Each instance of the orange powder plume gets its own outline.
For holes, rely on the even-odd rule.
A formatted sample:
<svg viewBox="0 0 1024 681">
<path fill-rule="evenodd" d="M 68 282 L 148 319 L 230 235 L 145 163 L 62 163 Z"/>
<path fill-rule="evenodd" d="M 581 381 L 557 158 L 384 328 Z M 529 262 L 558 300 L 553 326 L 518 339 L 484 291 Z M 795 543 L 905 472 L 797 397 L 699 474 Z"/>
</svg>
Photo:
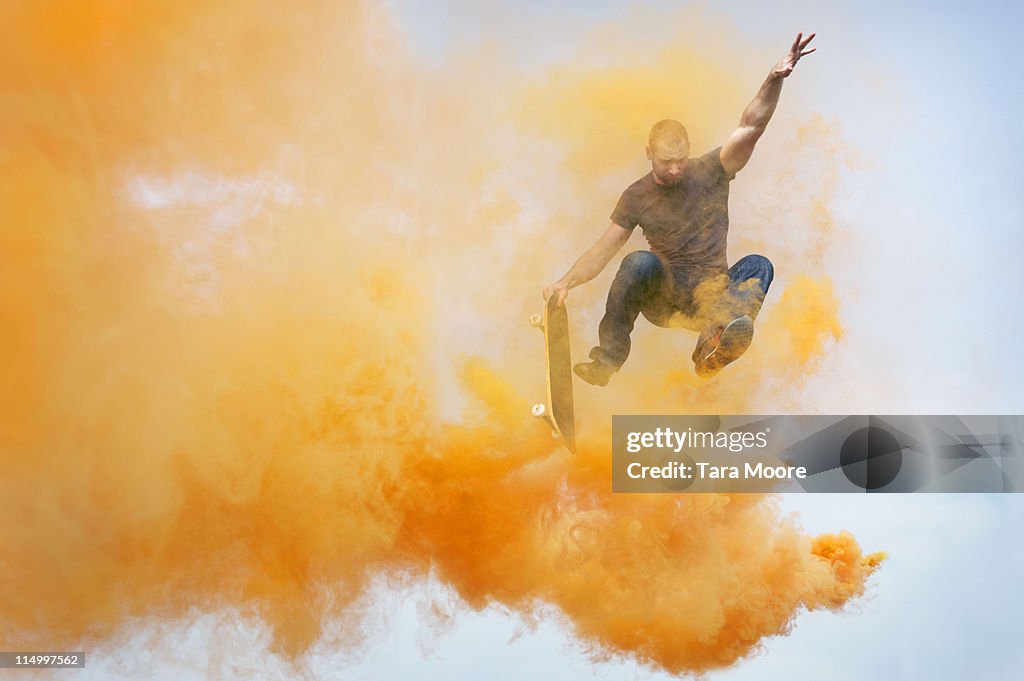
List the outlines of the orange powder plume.
<svg viewBox="0 0 1024 681">
<path fill-rule="evenodd" d="M 527 616 L 553 604 L 597 659 L 623 655 L 677 673 L 731 664 L 769 635 L 787 632 L 799 609 L 838 608 L 862 591 L 879 558 L 865 557 L 849 534 L 808 538 L 765 497 L 750 495 L 611 496 L 607 416 L 618 411 L 744 412 L 798 381 L 839 332 L 837 300 L 820 274 L 793 278 L 762 313 L 761 347 L 720 382 L 700 384 L 666 357 L 690 355 L 674 334 L 645 338 L 615 391 L 580 396 L 580 454 L 562 453 L 527 408 L 541 388 L 540 340 L 524 325 L 553 269 L 567 267 L 615 200 L 609 188 L 632 172 L 633 151 L 620 146 L 677 103 L 672 98 L 637 105 L 599 94 L 711 67 L 689 53 L 609 73 L 583 66 L 555 69 L 549 79 L 529 79 L 493 61 L 454 58 L 440 72 L 418 68 L 399 47 L 401 37 L 387 13 L 359 3 L 307 2 L 283 12 L 278 2 L 4 2 L 0 134 L 0 512 L 0 649 L 95 649 L 115 645 L 126 630 L 204 612 L 232 611 L 271 628 L 271 650 L 299 661 L 330 624 L 359 621 L 359 597 L 376 575 L 436 576 L 475 609 L 498 603 Z M 716 117 L 744 104 L 735 68 L 715 68 L 716 99 L 686 102 L 693 138 L 713 139 L 727 123 Z M 597 299 L 573 296 L 577 353 L 593 333 Z M 601 104 L 573 128 L 566 112 Z M 806 254 L 789 248 L 776 256 L 795 264 Z M 752 377 L 753 394 L 736 389 Z"/>
</svg>

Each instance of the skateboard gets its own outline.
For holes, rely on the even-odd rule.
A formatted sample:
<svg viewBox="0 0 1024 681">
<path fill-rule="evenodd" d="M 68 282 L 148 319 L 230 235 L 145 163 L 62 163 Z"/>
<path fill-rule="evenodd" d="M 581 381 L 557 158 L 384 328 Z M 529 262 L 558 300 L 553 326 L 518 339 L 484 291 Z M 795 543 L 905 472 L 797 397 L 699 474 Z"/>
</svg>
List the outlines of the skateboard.
<svg viewBox="0 0 1024 681">
<path fill-rule="evenodd" d="M 546 302 L 543 315 L 533 315 L 530 320 L 531 325 L 541 329 L 544 334 L 545 342 L 547 402 L 533 405 L 532 412 L 534 416 L 544 418 L 552 428 L 554 437 L 560 438 L 570 452 L 575 452 L 575 435 L 572 374 L 567 312 L 565 306 L 557 304 L 556 297 L 553 296 Z"/>
</svg>

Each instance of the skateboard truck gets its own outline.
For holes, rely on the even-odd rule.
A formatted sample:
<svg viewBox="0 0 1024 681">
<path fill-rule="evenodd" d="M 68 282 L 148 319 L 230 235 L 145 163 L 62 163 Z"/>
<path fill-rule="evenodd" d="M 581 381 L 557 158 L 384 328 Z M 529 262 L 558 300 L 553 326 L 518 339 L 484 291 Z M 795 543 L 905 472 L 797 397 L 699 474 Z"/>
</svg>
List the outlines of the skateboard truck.
<svg viewBox="0 0 1024 681">
<path fill-rule="evenodd" d="M 533 416 L 543 419 L 551 428 L 551 435 L 552 439 L 559 439 L 559 434 L 557 428 L 552 419 L 544 403 L 537 403 L 532 406 L 531 411 Z"/>
</svg>

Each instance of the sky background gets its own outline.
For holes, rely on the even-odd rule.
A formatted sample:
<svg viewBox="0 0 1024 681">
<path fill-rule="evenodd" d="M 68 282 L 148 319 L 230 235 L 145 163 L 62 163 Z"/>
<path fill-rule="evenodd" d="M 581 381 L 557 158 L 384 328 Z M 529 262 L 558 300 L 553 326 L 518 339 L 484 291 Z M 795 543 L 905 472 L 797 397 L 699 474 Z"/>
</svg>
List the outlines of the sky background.
<svg viewBox="0 0 1024 681">
<path fill-rule="evenodd" d="M 600 30 L 601 41 L 617 50 L 625 46 L 638 55 L 662 50 L 677 27 L 658 18 L 685 7 L 715 27 L 694 26 L 687 45 L 730 59 L 738 47 L 764 56 L 748 65 L 751 98 L 768 68 L 783 55 L 794 33 L 815 31 L 818 51 L 805 60 L 786 85 L 773 122 L 744 174 L 732 185 L 732 239 L 743 232 L 746 215 L 737 213 L 736 200 L 765 190 L 767 168 L 758 164 L 759 156 L 777 157 L 787 126 L 815 114 L 836 125 L 850 163 L 829 206 L 845 234 L 826 261 L 841 300 L 855 302 L 841 311 L 847 334 L 835 376 L 848 375 L 854 365 L 871 374 L 862 389 L 816 396 L 823 412 L 1018 413 L 1024 406 L 1024 358 L 1001 341 L 1021 336 L 1024 281 L 1015 260 L 1024 242 L 1017 166 L 1024 147 L 1024 133 L 1015 123 L 1021 111 L 1020 44 L 1013 31 L 1024 11 L 1017 3 L 905 2 L 658 3 L 606 2 L 530 3 L 393 2 L 416 56 L 439 68 L 462 51 L 497 42 L 502 55 L 528 73 L 573 57 L 578 47 Z M 702 153 L 725 140 L 693 140 L 694 153 Z M 637 174 L 644 172 L 641 138 L 637 140 Z M 618 195 L 594 197 L 611 209 Z M 638 248 L 639 236 L 627 248 Z"/>
<path fill-rule="evenodd" d="M 803 60 L 785 86 L 779 111 L 813 113 L 837 122 L 858 166 L 837 193 L 834 209 L 847 230 L 854 255 L 842 253 L 839 298 L 858 301 L 842 311 L 848 334 L 844 360 L 872 372 L 900 377 L 891 393 L 877 394 L 865 374 L 865 397 L 853 385 L 823 410 L 839 413 L 1019 413 L 1024 406 L 1024 359 L 1012 340 L 1024 334 L 1024 276 L 1017 263 L 1024 244 L 1019 165 L 1024 148 L 1024 130 L 1014 123 L 1023 110 L 1020 68 L 1024 52 L 1016 32 L 1024 13 L 1019 3 L 913 2 L 863 2 L 697 3 L 697 7 L 726 26 L 722 44 L 701 46 L 725 54 L 737 43 L 765 54 L 763 61 L 750 64 L 750 93 L 796 31 L 815 32 L 817 52 Z M 769 641 L 763 654 L 708 679 L 761 681 L 807 676 L 828 679 L 1015 679 L 1024 669 L 1013 628 L 1024 601 L 1024 550 L 1012 539 L 1024 519 L 1024 504 L 1017 496 L 951 495 L 893 496 L 789 495 L 782 501 L 812 533 L 848 528 L 867 548 L 884 547 L 891 555 L 869 596 L 844 615 L 802 614 L 791 636 Z M 571 56 L 575 44 L 593 28 L 610 26 L 608 38 L 644 50 L 647 44 L 663 45 L 659 12 L 685 3 L 596 2 L 546 3 L 394 2 L 416 56 L 438 66 L 468 45 L 497 40 L 508 57 L 528 71 Z M 623 663 L 591 667 L 555 627 L 545 626 L 514 641 L 516 625 L 499 614 L 467 616 L 427 659 L 415 653 L 415 617 L 397 605 L 396 629 L 353 675 L 359 679 L 444 678 L 664 678 Z M 651 17 L 616 34 L 616 18 L 634 12 Z M 697 154 L 722 141 L 691 140 Z M 643 171 L 642 140 L 637 140 L 638 173 Z M 733 185 L 733 195 L 744 192 L 742 176 Z M 734 213 L 732 232 L 744 229 Z M 600 197 L 610 209 L 616 196 Z M 761 144 L 771 144 L 772 127 Z"/>
<path fill-rule="evenodd" d="M 885 547 L 890 557 L 872 581 L 868 594 L 841 612 L 800 613 L 791 635 L 767 639 L 758 653 L 726 670 L 705 675 L 712 681 L 760 681 L 810 676 L 837 681 L 877 678 L 905 680 L 1018 679 L 1024 664 L 1016 621 L 1024 603 L 1024 550 L 1017 539 L 1024 516 L 1020 495 L 937 494 L 907 495 L 816 495 L 786 495 L 781 502 L 785 511 L 799 514 L 805 530 L 814 533 L 848 529 L 869 549 Z M 227 614 L 199 616 L 187 624 L 168 622 L 154 633 L 123 640 L 117 653 L 99 652 L 91 656 L 82 677 L 92 679 L 306 678 L 369 681 L 490 678 L 506 681 L 536 678 L 620 681 L 636 679 L 666 680 L 677 677 L 636 666 L 630 659 L 595 662 L 574 642 L 555 611 L 533 625 L 498 607 L 475 613 L 459 605 L 456 594 L 434 581 L 372 587 L 373 613 L 366 623 L 368 642 L 352 652 L 320 645 L 301 674 L 278 658 L 265 656 L 266 634 Z M 440 622 L 430 615 L 430 602 L 450 603 L 453 620 Z"/>
<path fill-rule="evenodd" d="M 233 296 L 276 292 L 252 272 L 310 273 L 302 293 L 319 286 L 323 301 L 295 297 L 225 315 L 222 327 L 182 325 L 182 336 L 160 334 L 145 298 L 127 321 L 73 348 L 53 374 L 73 378 L 53 385 L 55 420 L 77 413 L 110 450 L 130 454 L 87 470 L 87 481 L 110 481 L 102 513 L 55 483 L 32 496 L 57 500 L 23 531 L 65 529 L 79 515 L 96 524 L 67 531 L 99 545 L 107 535 L 106 518 L 128 517 L 126 539 L 170 526 L 176 490 L 149 480 L 171 477 L 160 437 L 179 428 L 199 453 L 194 463 L 212 498 L 244 506 L 263 482 L 238 471 L 263 470 L 258 433 L 243 443 L 241 463 L 231 457 L 234 431 L 207 424 L 204 416 L 224 400 L 244 415 L 283 412 L 266 430 L 290 443 L 289 392 L 337 389 L 320 376 L 351 358 L 351 348 L 331 356 L 326 340 L 349 315 L 401 338 L 414 325 L 431 327 L 423 364 L 433 377 L 430 398 L 450 421 L 464 420 L 469 398 L 457 368 L 467 355 L 495 362 L 517 390 L 536 382 L 518 359 L 536 356 L 536 332 L 509 333 L 601 229 L 624 184 L 645 172 L 643 128 L 637 130 L 635 165 L 600 177 L 584 149 L 566 166 L 558 143 L 515 146 L 522 137 L 484 136 L 495 148 L 464 154 L 492 123 L 490 97 L 504 107 L 503 90 L 558 93 L 567 73 L 612 72 L 628 60 L 632 79 L 684 49 L 736 76 L 718 91 L 714 77 L 695 90 L 703 113 L 756 88 L 799 31 L 816 31 L 816 48 L 786 83 L 778 111 L 750 164 L 731 186 L 730 260 L 756 248 L 785 258 L 777 290 L 797 289 L 803 264 L 830 277 L 842 331 L 807 363 L 805 381 L 767 371 L 743 405 L 757 413 L 1021 414 L 1024 409 L 1024 360 L 1015 345 L 1024 332 L 1024 282 L 1018 264 L 1024 242 L 1018 164 L 1023 147 L 1019 31 L 1024 9 L 1015 3 L 811 2 L 747 3 L 393 1 L 379 6 L 381 44 L 400 51 L 375 53 L 376 83 L 352 90 L 411 129 L 437 111 L 394 64 L 414 64 L 464 131 L 424 125 L 436 137 L 417 147 L 406 135 L 380 149 L 364 141 L 385 139 L 370 118 L 346 119 L 347 94 L 298 86 L 288 95 L 324 100 L 306 122 L 319 133 L 326 119 L 338 139 L 309 139 L 283 124 L 296 149 L 357 149 L 352 167 L 281 147 L 274 158 L 259 142 L 279 135 L 269 123 L 225 144 L 228 159 L 190 161 L 188 143 L 217 148 L 217 141 L 191 136 L 162 163 L 128 145 L 110 174 L 118 209 L 148 229 L 174 259 L 154 300 L 184 300 L 197 317 L 232 310 Z M 777 502 L 811 534 L 849 530 L 866 551 L 886 551 L 890 557 L 843 613 L 799 612 L 790 635 L 768 639 L 756 655 L 706 677 L 712 681 L 790 679 L 1017 679 L 1024 673 L 1017 622 L 1024 603 L 1021 495 L 788 495 Z M 354 680 L 443 679 L 668 679 L 627 659 L 593 661 L 571 635 L 571 625 L 553 609 L 535 623 L 497 606 L 473 612 L 441 578 L 398 583 L 377 578 L 365 598 L 371 616 L 360 624 L 367 640 L 354 648 L 319 643 L 302 672 L 266 652 L 271 632 L 228 608 L 144 619 L 91 654 L 82 679 L 314 678 Z M 375 305 L 394 315 L 377 317 L 358 300 L 336 318 L 318 317 L 303 305 L 347 300 L 321 286 L 339 265 L 317 254 L 363 253 L 376 239 L 436 258 L 435 275 L 395 294 L 382 284 Z M 513 240 L 450 230 L 420 218 L 445 213 L 437 186 L 481 186 L 436 171 L 433 154 L 444 147 L 466 164 L 480 163 L 488 193 L 506 183 L 519 205 L 518 218 L 495 221 L 521 230 Z M 309 233 L 325 240 L 282 251 L 260 216 L 330 201 L 331 181 L 363 229 L 335 238 L 319 224 Z M 635 360 L 617 378 L 621 392 L 580 392 L 578 410 L 584 430 L 624 394 L 649 411 L 662 395 L 672 410 L 696 404 L 705 389 L 714 407 L 733 405 L 715 386 L 652 394 Z M 203 84 L 198 106 L 167 109 L 197 129 L 223 130 L 219 93 L 236 94 L 213 58 L 184 75 Z M 452 287 L 451 273 L 518 272 L 523 276 L 494 286 L 504 293 L 536 278 L 536 297 L 504 311 L 479 291 Z M 577 354 L 592 340 L 610 273 L 570 295 Z M 69 127 L 89 125 L 100 159 L 113 135 L 83 113 L 94 84 L 81 82 L 66 100 L 43 101 L 43 112 L 68 111 Z M 165 364 L 199 376 L 257 376 L 212 390 L 135 370 Z M 267 47 L 268 82 L 286 81 L 291 57 L 315 74 L 315 58 L 298 47 L 295 54 Z M 134 287 L 103 283 L 80 291 L 81 308 L 131 298 Z M 367 332 L 362 350 L 375 365 L 394 369 L 391 337 Z M 392 450 L 361 432 L 341 443 L 358 456 L 386 460 Z M 319 550 L 349 550 L 317 544 L 303 507 L 286 498 L 266 514 L 302 509 L 296 534 Z M 767 358 L 756 341 L 747 362 L 718 384 L 732 391 Z M 333 470 L 330 453 L 314 458 L 296 444 L 294 466 L 324 477 Z M 293 371 L 262 396 L 267 347 Z M 644 326 L 636 335 L 637 354 L 656 358 L 671 342 Z M 107 377 L 88 406 L 74 399 L 88 383 L 77 362 Z M 78 269 L 54 267 L 62 286 L 90 282 L 91 260 Z M 554 137 L 571 137 L 576 118 L 546 130 L 525 110 L 516 119 Z M 230 555 L 215 567 L 184 553 L 181 574 L 236 567 Z M 293 123 L 302 119 L 269 98 L 249 107 Z M 820 202 L 827 239 L 808 226 L 802 205 Z M 281 328 L 305 323 L 309 343 L 292 352 Z M 123 107 L 124 121 L 161 120 L 155 107 Z M 690 130 L 728 130 L 743 105 L 724 122 L 696 117 Z M 363 527 L 332 515 L 333 496 L 322 521 L 360 536 Z M 127 227 L 101 252 L 131 252 Z M 587 206 L 565 209 L 556 197 L 578 195 L 587 188 Z M 779 318 L 785 309 L 779 293 L 766 303 L 765 319 Z M 693 151 L 701 154 L 724 140 L 692 136 Z M 527 262 L 528 245 L 541 237 L 551 250 Z M 430 317 L 388 296 L 427 301 Z M 387 170 L 394 183 L 376 194 L 380 167 Z M 202 514 L 185 540 L 202 543 Z M 637 102 L 637 121 L 662 116 Z M 104 421 L 111 404 L 133 418 Z M 104 579 L 104 554 L 89 579 Z M 212 360 L 191 350 L 206 341 Z M 129 368 L 108 374 L 112 357 Z M 773 348 L 768 324 L 760 347 Z M 330 172 L 321 186 L 314 170 Z M 431 251 L 437 240 L 452 252 Z"/>
</svg>

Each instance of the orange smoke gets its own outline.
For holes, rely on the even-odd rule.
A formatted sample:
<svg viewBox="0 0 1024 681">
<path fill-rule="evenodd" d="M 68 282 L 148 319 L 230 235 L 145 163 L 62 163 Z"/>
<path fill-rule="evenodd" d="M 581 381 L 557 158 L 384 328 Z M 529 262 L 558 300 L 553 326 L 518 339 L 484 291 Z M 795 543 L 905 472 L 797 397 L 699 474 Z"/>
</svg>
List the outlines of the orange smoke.
<svg viewBox="0 0 1024 681">
<path fill-rule="evenodd" d="M 863 557 L 851 536 L 807 538 L 765 498 L 751 495 L 611 496 L 607 415 L 616 411 L 743 411 L 759 403 L 736 385 L 752 371 L 796 381 L 837 327 L 838 310 L 827 283 L 798 283 L 762 314 L 765 348 L 730 379 L 700 386 L 667 361 L 670 333 L 648 342 L 614 392 L 580 395 L 580 455 L 561 453 L 527 407 L 541 388 L 540 341 L 523 322 L 538 304 L 540 287 L 577 254 L 615 199 L 602 186 L 633 171 L 631 151 L 616 147 L 645 119 L 629 101 L 603 98 L 605 132 L 585 147 L 565 127 L 566 110 L 623 81 L 597 70 L 561 69 L 552 78 L 568 102 L 550 96 L 550 85 L 477 60 L 454 61 L 441 73 L 416 68 L 386 13 L 361 3 L 309 2 L 283 14 L 279 2 L 123 2 L 48 1 L 6 4 L 0 127 L 0 316 L 7 321 L 0 343 L 0 582 L 0 647 L 8 650 L 99 648 L 148 621 L 230 609 L 272 628 L 272 650 L 297 659 L 322 637 L 326 623 L 358 620 L 357 598 L 376 574 L 436 575 L 453 586 L 471 608 L 498 602 L 523 613 L 554 603 L 597 657 L 622 654 L 676 672 L 730 664 L 770 635 L 786 631 L 799 608 L 837 608 L 861 592 L 878 559 Z M 596 328 L 583 293 L 573 297 L 577 353 Z M 709 137 L 722 101 L 686 104 Z M 689 56 L 648 67 L 667 78 L 705 65 Z M 741 101 L 734 71 L 718 69 L 715 78 L 730 105 Z"/>
</svg>

